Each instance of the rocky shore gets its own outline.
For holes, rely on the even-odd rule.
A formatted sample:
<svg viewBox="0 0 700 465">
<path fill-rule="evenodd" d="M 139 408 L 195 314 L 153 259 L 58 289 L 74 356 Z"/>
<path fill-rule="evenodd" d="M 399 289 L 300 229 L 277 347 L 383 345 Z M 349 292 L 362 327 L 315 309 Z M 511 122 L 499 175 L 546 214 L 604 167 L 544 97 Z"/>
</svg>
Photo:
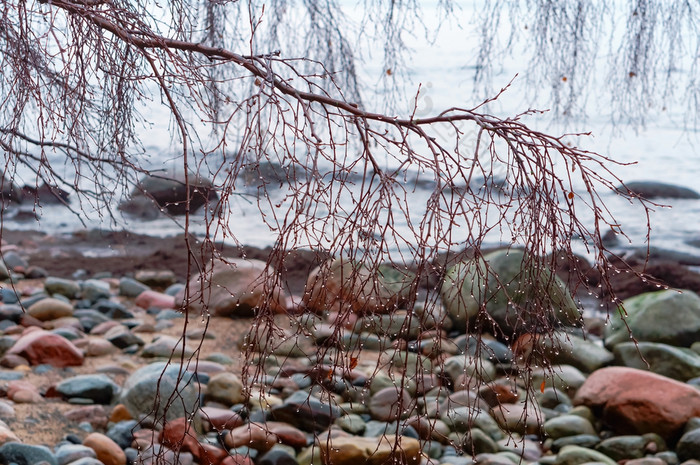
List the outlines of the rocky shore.
<svg viewBox="0 0 700 465">
<path fill-rule="evenodd" d="M 261 293 L 260 267 L 271 251 L 247 248 L 224 250 L 236 267 L 213 266 L 203 270 L 212 286 L 202 287 L 198 267 L 187 283 L 187 252 L 181 238 L 161 239 L 122 233 L 85 232 L 61 238 L 37 233 L 3 231 L 0 297 L 0 463 L 67 465 L 157 464 L 286 465 L 432 464 L 436 465 L 593 464 L 659 465 L 700 464 L 700 298 L 695 293 L 696 274 L 680 265 L 661 260 L 651 265 L 669 270 L 665 283 L 644 282 L 633 288 L 627 275 L 612 283 L 625 299 L 626 318 L 589 311 L 582 325 L 577 306 L 560 290 L 568 278 L 563 268 L 554 288 L 544 287 L 554 305 L 543 334 L 533 330 L 538 321 L 511 317 L 499 289 L 489 290 L 488 316 L 502 329 L 495 336 L 485 327 L 475 334 L 473 292 L 458 285 L 477 265 L 457 265 L 446 271 L 439 304 L 405 309 L 404 277 L 390 269 L 348 285 L 348 263 L 300 251 L 280 261 L 286 286 Z M 495 252 L 484 257 L 505 278 L 519 261 L 517 254 Z M 270 312 L 253 319 L 254 308 L 264 298 Z M 200 297 L 209 301 L 210 318 L 200 315 Z M 187 294 L 189 313 L 179 311 Z M 693 289 L 680 293 L 663 285 Z M 521 293 L 530 299 L 531 282 Z"/>
</svg>

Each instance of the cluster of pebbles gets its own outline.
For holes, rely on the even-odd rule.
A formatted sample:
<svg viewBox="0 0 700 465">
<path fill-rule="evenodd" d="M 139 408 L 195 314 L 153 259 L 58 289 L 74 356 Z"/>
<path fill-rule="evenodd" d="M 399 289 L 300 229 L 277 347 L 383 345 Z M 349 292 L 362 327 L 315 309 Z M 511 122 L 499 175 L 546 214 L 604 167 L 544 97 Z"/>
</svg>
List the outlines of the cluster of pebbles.
<svg viewBox="0 0 700 465">
<path fill-rule="evenodd" d="M 198 275 L 189 283 L 178 283 L 170 271 L 138 271 L 127 277 L 102 274 L 63 279 L 29 266 L 19 250 L 4 253 L 0 313 L 0 463 L 66 465 L 181 464 L 244 465 L 523 464 L 700 465 L 700 296 L 663 289 L 626 300 L 627 317 L 573 319 L 570 301 L 554 289 L 552 322 L 566 323 L 544 334 L 522 333 L 496 305 L 486 307 L 494 321 L 511 332 L 494 335 L 467 331 L 474 317 L 470 290 L 456 289 L 471 269 L 463 263 L 448 271 L 441 301 L 401 311 L 401 278 L 389 279 L 390 272 L 348 286 L 344 261 L 334 261 L 312 273 L 304 297 L 292 298 L 260 285 L 261 262 L 233 260 L 234 267 L 217 264 L 207 271 L 207 288 Z M 512 252 L 487 256 L 494 269 L 503 264 L 502 278 L 518 255 Z M 210 315 L 202 317 L 201 297 L 206 294 Z M 250 316 L 262 297 L 268 310 Z"/>
</svg>

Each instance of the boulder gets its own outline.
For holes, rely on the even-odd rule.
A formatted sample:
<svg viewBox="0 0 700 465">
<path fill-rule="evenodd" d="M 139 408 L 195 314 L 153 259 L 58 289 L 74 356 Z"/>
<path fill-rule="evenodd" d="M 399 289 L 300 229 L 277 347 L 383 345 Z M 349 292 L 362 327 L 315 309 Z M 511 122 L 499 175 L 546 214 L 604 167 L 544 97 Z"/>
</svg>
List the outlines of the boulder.
<svg viewBox="0 0 700 465">
<path fill-rule="evenodd" d="M 606 345 L 611 348 L 620 343 L 630 341 L 630 334 L 638 341 L 656 342 L 681 347 L 688 347 L 700 338 L 700 296 L 691 291 L 668 290 L 646 293 L 624 300 L 621 308 L 610 315 L 610 322 L 605 329 Z"/>
<path fill-rule="evenodd" d="M 618 187 L 618 191 L 627 192 L 633 195 L 643 197 L 647 199 L 662 198 L 689 199 L 700 199 L 700 194 L 694 190 L 684 187 L 656 181 L 636 181 L 627 183 L 623 186 Z"/>
<path fill-rule="evenodd" d="M 493 320 L 506 335 L 515 333 L 538 332 L 544 320 L 552 324 L 577 325 L 582 317 L 578 308 L 565 284 L 546 266 L 535 258 L 527 255 L 521 250 L 504 249 L 492 252 L 482 257 L 458 263 L 447 270 L 440 293 L 444 304 L 456 327 L 465 328 L 469 321 L 480 320 L 485 326 L 490 326 Z M 482 306 L 486 311 L 487 317 L 481 312 Z"/>
<path fill-rule="evenodd" d="M 199 408 L 199 391 L 193 378 L 194 374 L 186 371 L 177 365 L 164 362 L 156 362 L 138 369 L 128 377 L 123 386 L 120 403 L 124 404 L 132 418 L 138 419 L 145 416 L 161 421 L 163 416 L 170 420 L 181 417 L 186 417 Z"/>
<path fill-rule="evenodd" d="M 216 316 L 223 316 L 246 317 L 253 316 L 260 307 L 267 306 L 274 312 L 282 314 L 285 310 L 285 297 L 279 283 L 274 281 L 275 272 L 264 262 L 259 260 L 233 259 L 228 259 L 224 262 L 220 260 L 210 263 L 200 275 L 192 278 L 185 289 L 181 290 L 175 297 L 175 305 L 181 305 L 189 311 L 201 314 L 210 314 Z M 189 299 L 184 301 L 187 294 Z"/>
<path fill-rule="evenodd" d="M 365 265 L 346 258 L 330 259 L 312 271 L 308 278 L 302 300 L 303 304 L 312 311 L 318 313 L 329 311 L 349 310 L 362 315 L 374 313 L 388 313 L 399 308 L 407 302 L 413 276 L 383 264 L 374 269 L 370 269 Z"/>
<path fill-rule="evenodd" d="M 700 355 L 689 349 L 674 347 L 666 344 L 647 342 L 626 342 L 616 345 L 614 349 L 616 364 L 643 370 L 649 370 L 655 373 L 684 382 L 700 376 Z"/>
<path fill-rule="evenodd" d="M 677 439 L 687 421 L 694 416 L 700 416 L 700 391 L 687 384 L 653 373 L 632 368 L 622 367 L 608 367 L 595 371 L 588 378 L 575 395 L 574 404 L 588 406 L 600 413 L 604 422 L 618 434 L 634 434 L 657 433 L 666 440 Z"/>
<path fill-rule="evenodd" d="M 115 396 L 117 395 L 120 389 L 118 385 L 112 381 L 109 377 L 103 374 L 88 374 L 84 375 L 80 375 L 65 379 L 56 386 L 56 391 L 62 396 L 67 399 L 76 398 L 89 399 L 100 404 L 110 404 Z"/>
<path fill-rule="evenodd" d="M 131 193 L 131 198 L 120 203 L 119 208 L 125 212 L 146 219 L 151 219 L 158 216 L 160 212 L 164 210 L 171 215 L 185 215 L 187 208 L 186 201 L 189 189 L 190 203 L 190 213 L 195 212 L 201 207 L 210 201 L 219 199 L 212 182 L 202 176 L 190 173 L 188 181 L 189 185 L 185 182 L 184 173 L 165 172 L 161 174 L 148 175 L 141 179 L 138 185 Z"/>
</svg>

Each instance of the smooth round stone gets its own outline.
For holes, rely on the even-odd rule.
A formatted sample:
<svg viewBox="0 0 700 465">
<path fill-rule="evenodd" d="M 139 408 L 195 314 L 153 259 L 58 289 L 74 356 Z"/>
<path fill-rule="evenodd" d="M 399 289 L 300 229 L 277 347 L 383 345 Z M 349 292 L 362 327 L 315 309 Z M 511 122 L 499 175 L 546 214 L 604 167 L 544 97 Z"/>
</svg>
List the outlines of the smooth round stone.
<svg viewBox="0 0 700 465">
<path fill-rule="evenodd" d="M 121 350 L 131 346 L 142 346 L 146 343 L 141 338 L 136 335 L 127 328 L 120 324 L 110 329 L 104 334 L 104 338 Z"/>
<path fill-rule="evenodd" d="M 408 417 L 410 412 L 408 410 L 411 406 L 411 396 L 405 389 L 401 389 L 397 387 L 388 387 L 379 391 L 371 397 L 369 404 L 370 415 L 374 418 L 381 421 L 395 421 L 395 420 Z"/>
<path fill-rule="evenodd" d="M 534 371 L 529 381 L 532 385 L 539 387 L 544 382 L 546 387 L 554 387 L 572 396 L 583 384 L 587 378 L 580 370 L 570 365 L 554 365 L 550 370 L 538 371 Z"/>
<path fill-rule="evenodd" d="M 468 355 L 458 355 L 447 358 L 442 366 L 441 371 L 449 376 L 452 381 L 456 383 L 461 378 L 472 379 L 475 384 L 479 381 L 494 381 L 496 378 L 496 368 L 494 364 L 486 360 L 478 359 Z"/>
<path fill-rule="evenodd" d="M 465 455 L 476 455 L 484 453 L 494 453 L 499 452 L 500 448 L 497 442 L 481 429 L 474 427 L 462 434 L 452 433 L 448 436 L 456 445 L 457 443 Z"/>
<path fill-rule="evenodd" d="M 132 444 L 134 437 L 133 433 L 138 424 L 137 420 L 124 420 L 112 425 L 106 432 L 106 436 L 116 443 L 120 448 L 125 449 Z"/>
<path fill-rule="evenodd" d="M 294 448 L 276 443 L 271 449 L 260 456 L 257 460 L 256 465 L 299 465 L 295 458 L 296 452 Z"/>
<path fill-rule="evenodd" d="M 105 281 L 94 279 L 88 279 L 81 284 L 82 298 L 94 303 L 101 299 L 109 299 L 111 296 L 111 292 L 109 284 Z"/>
<path fill-rule="evenodd" d="M 150 290 L 150 287 L 132 278 L 128 277 L 122 277 L 119 282 L 119 294 L 122 296 L 134 298 L 138 297 L 138 295 L 145 291 Z"/>
<path fill-rule="evenodd" d="M 166 320 L 173 320 L 180 319 L 184 318 L 184 313 L 171 309 L 164 309 L 159 311 L 155 318 L 157 321 Z"/>
<path fill-rule="evenodd" d="M 93 449 L 79 444 L 63 444 L 56 448 L 54 453 L 59 465 L 65 465 L 70 463 L 71 465 L 78 460 L 84 458 L 92 458 L 96 459 L 96 455 Z"/>
<path fill-rule="evenodd" d="M 440 419 L 454 432 L 463 433 L 467 432 L 470 428 L 475 427 L 480 429 L 486 433 L 494 440 L 500 440 L 505 436 L 495 419 L 484 410 L 478 409 L 471 407 L 459 407 L 450 409 L 441 415 Z"/>
<path fill-rule="evenodd" d="M 18 324 L 24 313 L 23 308 L 19 305 L 10 304 L 5 300 L 4 303 L 0 307 L 0 319 L 4 320 L 8 320 Z"/>
<path fill-rule="evenodd" d="M 568 445 L 574 445 L 586 448 L 593 449 L 602 440 L 596 435 L 582 435 L 567 436 L 557 439 L 553 441 L 551 447 L 554 452 L 557 452 L 564 447 Z"/>
<path fill-rule="evenodd" d="M 693 459 L 698 459 L 700 456 L 700 429 L 695 429 L 685 433 L 678 442 L 676 447 L 676 451 L 678 458 L 681 462 Z"/>
<path fill-rule="evenodd" d="M 355 332 L 344 332 L 341 341 L 341 349 L 347 351 L 351 351 L 356 349 L 360 349 L 374 351 L 382 351 L 386 346 L 387 342 L 378 336 L 378 335 L 363 331 L 359 334 Z"/>
<path fill-rule="evenodd" d="M 218 363 L 224 365 L 229 365 L 233 364 L 233 359 L 229 356 L 222 353 L 216 352 L 206 356 L 205 360 L 212 362 Z"/>
<path fill-rule="evenodd" d="M 80 293 L 80 286 L 77 281 L 55 277 L 50 276 L 45 279 L 44 286 L 45 292 L 51 295 L 57 294 L 64 296 L 70 299 L 76 298 Z"/>
<path fill-rule="evenodd" d="M 345 431 L 351 434 L 356 435 L 363 435 L 365 431 L 367 426 L 365 422 L 362 417 L 356 414 L 351 413 L 343 416 L 336 419 L 334 423 Z"/>
<path fill-rule="evenodd" d="M 0 289 L 0 301 L 6 304 L 14 304 L 20 301 L 20 295 L 13 290 L 9 288 Z"/>
<path fill-rule="evenodd" d="M 646 455 L 645 448 L 649 441 L 645 438 L 641 436 L 629 435 L 617 436 L 603 440 L 594 449 L 617 461 L 629 459 L 641 458 Z"/>
<path fill-rule="evenodd" d="M 595 435 L 597 434 L 592 424 L 586 419 L 576 415 L 563 415 L 558 417 L 550 419 L 544 423 L 544 430 L 548 437 L 556 440 L 562 437 L 581 435 Z"/>
<path fill-rule="evenodd" d="M 210 379 L 206 389 L 205 398 L 208 400 L 212 400 L 223 404 L 229 406 L 241 403 L 245 403 L 247 400 L 243 393 L 243 384 L 240 378 L 236 374 L 225 372 L 221 372 L 213 375 Z"/>
<path fill-rule="evenodd" d="M 66 465 L 105 465 L 102 461 L 92 457 L 84 457 L 77 460 Z M 64 465 L 65 464 L 58 464 L 60 465 Z"/>
<path fill-rule="evenodd" d="M 554 463 L 554 465 L 579 465 L 590 462 L 599 463 L 602 465 L 617 465 L 617 462 L 603 454 L 594 450 L 574 445 L 567 445 L 560 450 Z"/>
<path fill-rule="evenodd" d="M 572 402 L 568 395 L 562 391 L 551 387 L 547 387 L 542 393 L 537 395 L 537 399 L 540 406 L 546 408 L 554 409 L 561 404 L 568 406 L 572 406 Z"/>
<path fill-rule="evenodd" d="M 91 309 L 79 309 L 81 310 L 76 310 L 73 314 L 74 317 L 78 318 L 85 331 L 85 332 L 89 333 L 92 329 L 100 324 L 111 321 L 109 317 L 95 310 Z"/>
<path fill-rule="evenodd" d="M 293 426 L 305 431 L 322 431 L 333 423 L 335 419 L 341 416 L 341 411 L 336 405 L 330 404 L 315 397 L 304 391 L 297 391 L 285 399 L 281 405 L 273 406 L 270 412 L 271 419 L 288 423 Z"/>
<path fill-rule="evenodd" d="M 660 343 L 648 342 L 624 342 L 616 345 L 614 349 L 616 364 L 649 371 L 684 382 L 695 377 L 700 377 L 700 355 L 691 350 Z"/>
<path fill-rule="evenodd" d="M 181 369 L 178 365 L 162 362 L 157 362 L 138 369 L 124 383 L 120 402 L 125 405 L 132 417 L 136 419 L 148 414 L 150 418 L 161 419 L 165 413 L 168 420 L 186 416 L 195 411 L 199 401 L 199 395 L 198 390 L 193 381 L 194 375 Z M 169 405 L 166 413 L 165 409 L 168 399 L 177 391 L 177 401 Z"/>
<path fill-rule="evenodd" d="M 498 444 L 500 451 L 511 452 L 520 458 L 527 462 L 533 462 L 537 460 L 542 456 L 542 452 L 540 444 L 526 438 L 505 438 L 498 441 Z"/>
<path fill-rule="evenodd" d="M 35 465 L 41 462 L 45 462 L 50 465 L 58 465 L 57 460 L 52 452 L 46 446 L 31 445 L 14 442 L 8 442 L 0 447 L 0 462 L 8 464 L 14 463 L 18 465 Z"/>
<path fill-rule="evenodd" d="M 491 414 L 500 427 L 506 431 L 522 434 L 539 434 L 541 426 L 539 413 L 532 402 L 523 402 L 515 404 L 507 404 L 505 403 L 491 409 Z"/>
<path fill-rule="evenodd" d="M 109 377 L 103 374 L 95 374 L 91 375 L 80 375 L 66 379 L 56 386 L 56 391 L 66 398 L 80 398 L 89 399 L 96 403 L 103 404 L 110 404 L 115 396 L 119 393 L 120 389 L 118 385 L 112 381 Z"/>
<path fill-rule="evenodd" d="M 31 316 L 41 321 L 48 321 L 60 318 L 73 316 L 74 309 L 71 304 L 55 298 L 45 298 L 33 304 L 27 309 L 27 313 Z"/>
<path fill-rule="evenodd" d="M 140 355 L 145 358 L 157 358 L 161 357 L 168 358 L 172 356 L 173 354 L 178 357 L 182 355 L 183 353 L 182 339 L 164 335 L 162 335 L 155 338 L 152 342 L 145 345 Z M 184 357 L 189 358 L 194 354 L 194 349 L 190 347 L 185 346 L 184 351 Z"/>
</svg>

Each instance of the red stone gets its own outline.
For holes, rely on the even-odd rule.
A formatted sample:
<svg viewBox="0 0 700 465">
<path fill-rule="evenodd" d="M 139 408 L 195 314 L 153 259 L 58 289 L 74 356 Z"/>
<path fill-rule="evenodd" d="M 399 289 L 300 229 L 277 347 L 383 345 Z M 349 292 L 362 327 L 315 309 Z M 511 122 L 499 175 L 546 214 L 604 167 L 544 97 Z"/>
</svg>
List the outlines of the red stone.
<svg viewBox="0 0 700 465">
<path fill-rule="evenodd" d="M 150 290 L 146 290 L 137 296 L 134 302 L 139 307 L 146 309 L 150 308 L 169 309 L 175 308 L 175 297 L 162 293 Z"/>
<path fill-rule="evenodd" d="M 12 355 L 19 355 L 27 359 L 31 365 L 48 364 L 57 367 L 79 366 L 83 364 L 84 357 L 82 352 L 69 341 L 63 337 L 43 330 L 36 329 L 31 331 L 26 331 L 8 351 L 7 354 Z"/>
<path fill-rule="evenodd" d="M 208 422 L 212 430 L 221 431 L 225 429 L 232 429 L 244 424 L 244 420 L 236 413 L 228 409 L 207 406 L 201 409 L 202 413 L 202 417 L 205 422 Z"/>
<path fill-rule="evenodd" d="M 175 451 L 190 452 L 195 458 L 200 465 L 218 465 L 227 455 L 227 451 L 213 445 L 207 444 L 200 444 L 196 436 L 196 432 L 191 428 L 191 424 L 184 417 L 166 422 L 162 431 L 161 431 L 159 440 L 161 444 Z"/>
<path fill-rule="evenodd" d="M 276 435 L 280 443 L 288 445 L 297 449 L 308 446 L 305 433 L 298 429 L 288 424 L 279 422 L 270 421 L 265 423 L 270 432 Z"/>
<path fill-rule="evenodd" d="M 694 416 L 700 416 L 700 391 L 691 386 L 660 375 L 636 369 L 624 367 L 609 367 L 598 370 L 591 374 L 578 391 L 574 399 L 575 404 L 582 404 L 597 410 L 602 410 L 602 419 L 607 425 L 620 434 L 635 434 L 656 433 L 668 440 L 677 439 L 687 421 Z"/>
<path fill-rule="evenodd" d="M 86 406 L 82 406 L 68 411 L 64 414 L 65 418 L 77 423 L 89 422 L 95 429 L 102 429 L 107 427 L 109 420 L 107 413 L 104 407 L 100 405 L 90 405 Z"/>
</svg>

